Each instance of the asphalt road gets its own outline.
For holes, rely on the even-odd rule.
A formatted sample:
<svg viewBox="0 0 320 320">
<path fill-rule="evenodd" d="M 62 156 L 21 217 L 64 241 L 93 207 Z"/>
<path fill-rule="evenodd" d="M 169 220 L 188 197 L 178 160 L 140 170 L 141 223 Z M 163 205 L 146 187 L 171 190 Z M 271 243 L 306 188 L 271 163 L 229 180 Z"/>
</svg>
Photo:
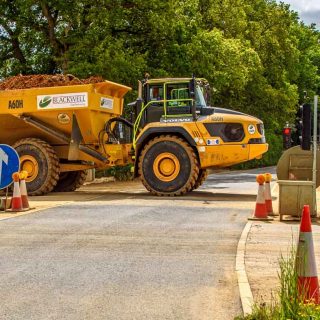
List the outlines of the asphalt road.
<svg viewBox="0 0 320 320">
<path fill-rule="evenodd" d="M 77 193 L 80 199 L 73 203 L 67 202 L 57 207 L 7 220 L 0 221 L 0 319 L 76 319 L 127 319 L 162 319 L 233 319 L 241 310 L 235 267 L 236 246 L 254 203 L 254 189 L 250 185 L 254 173 L 244 173 L 241 180 L 233 173 L 209 178 L 206 184 L 191 196 L 180 198 L 155 198 L 129 185 L 127 192 L 98 193 L 89 200 L 81 201 L 81 193 Z M 213 188 L 218 188 L 222 196 L 210 197 Z"/>
</svg>

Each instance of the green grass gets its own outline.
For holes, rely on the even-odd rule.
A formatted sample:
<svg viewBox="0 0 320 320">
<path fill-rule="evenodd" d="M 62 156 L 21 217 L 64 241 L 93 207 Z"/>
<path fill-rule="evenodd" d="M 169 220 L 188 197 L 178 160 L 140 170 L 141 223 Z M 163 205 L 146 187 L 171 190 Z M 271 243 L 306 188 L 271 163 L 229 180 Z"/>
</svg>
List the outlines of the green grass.
<svg viewBox="0 0 320 320">
<path fill-rule="evenodd" d="M 295 264 L 296 250 L 292 247 L 287 257 L 281 256 L 279 260 L 279 271 L 278 275 L 280 287 L 275 296 L 272 297 L 271 302 L 267 303 L 263 303 L 254 306 L 252 314 L 245 317 L 241 316 L 236 317 L 235 320 L 311 320 L 320 320 L 320 305 L 317 305 L 312 302 L 308 303 L 304 303 L 304 299 L 303 295 L 299 294 L 297 283 L 298 277 L 295 268 Z"/>
</svg>

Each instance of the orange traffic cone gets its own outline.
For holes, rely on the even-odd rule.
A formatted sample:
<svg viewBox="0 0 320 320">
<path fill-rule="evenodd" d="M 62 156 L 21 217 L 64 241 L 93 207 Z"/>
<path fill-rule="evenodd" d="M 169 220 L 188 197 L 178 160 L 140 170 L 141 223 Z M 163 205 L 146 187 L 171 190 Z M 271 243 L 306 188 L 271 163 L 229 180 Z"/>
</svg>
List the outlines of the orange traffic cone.
<svg viewBox="0 0 320 320">
<path fill-rule="evenodd" d="M 27 192 L 26 181 L 27 176 L 28 178 L 28 172 L 26 171 L 21 171 L 20 174 L 20 185 L 21 197 L 22 201 L 23 209 L 30 209 Z"/>
<path fill-rule="evenodd" d="M 272 175 L 270 173 L 266 173 L 265 176 L 265 200 L 266 208 L 268 216 L 273 216 L 274 214 L 273 210 L 272 201 L 271 190 L 270 183 L 272 179 Z"/>
<path fill-rule="evenodd" d="M 296 268 L 298 279 L 298 287 L 299 293 L 301 297 L 305 302 L 310 301 L 317 303 L 319 303 L 319 286 L 315 258 L 313 242 L 311 225 L 310 210 L 309 205 L 304 205 L 301 221 L 299 237 L 296 260 Z"/>
<path fill-rule="evenodd" d="M 265 195 L 264 185 L 265 179 L 264 175 L 261 174 L 256 177 L 256 180 L 259 184 L 255 210 L 253 214 L 253 217 L 247 219 L 252 220 L 273 220 L 272 218 L 268 217 L 264 193 Z"/>
<path fill-rule="evenodd" d="M 17 172 L 13 174 L 12 177 L 14 181 L 14 186 L 12 199 L 11 206 L 11 211 L 17 212 L 23 210 L 21 195 L 19 184 L 19 173 Z"/>
</svg>

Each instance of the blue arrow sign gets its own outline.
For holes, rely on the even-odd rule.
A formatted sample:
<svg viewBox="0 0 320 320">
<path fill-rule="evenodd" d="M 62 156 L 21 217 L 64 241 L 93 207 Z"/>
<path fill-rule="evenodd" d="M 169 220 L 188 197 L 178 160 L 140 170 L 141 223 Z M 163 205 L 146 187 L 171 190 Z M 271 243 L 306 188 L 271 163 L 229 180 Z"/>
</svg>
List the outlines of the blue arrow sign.
<svg viewBox="0 0 320 320">
<path fill-rule="evenodd" d="M 20 167 L 20 163 L 19 156 L 15 150 L 11 147 L 7 145 L 0 144 L 0 189 L 6 188 L 7 187 L 13 182 L 12 175 L 14 173 L 19 171 Z"/>
</svg>

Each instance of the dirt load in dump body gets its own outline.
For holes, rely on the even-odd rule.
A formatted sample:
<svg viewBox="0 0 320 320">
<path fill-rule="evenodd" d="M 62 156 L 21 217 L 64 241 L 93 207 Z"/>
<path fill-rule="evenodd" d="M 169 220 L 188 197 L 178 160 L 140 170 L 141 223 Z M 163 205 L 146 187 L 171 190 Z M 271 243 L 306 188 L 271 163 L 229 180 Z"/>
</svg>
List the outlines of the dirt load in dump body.
<svg viewBox="0 0 320 320">
<path fill-rule="evenodd" d="M 93 76 L 86 79 L 80 79 L 70 74 L 64 75 L 59 74 L 55 75 L 20 75 L 11 77 L 1 82 L 0 83 L 0 90 L 6 90 L 25 89 L 41 87 L 54 87 L 58 86 L 79 85 L 95 83 L 103 82 L 105 80 L 101 77 L 97 76 Z"/>
</svg>

